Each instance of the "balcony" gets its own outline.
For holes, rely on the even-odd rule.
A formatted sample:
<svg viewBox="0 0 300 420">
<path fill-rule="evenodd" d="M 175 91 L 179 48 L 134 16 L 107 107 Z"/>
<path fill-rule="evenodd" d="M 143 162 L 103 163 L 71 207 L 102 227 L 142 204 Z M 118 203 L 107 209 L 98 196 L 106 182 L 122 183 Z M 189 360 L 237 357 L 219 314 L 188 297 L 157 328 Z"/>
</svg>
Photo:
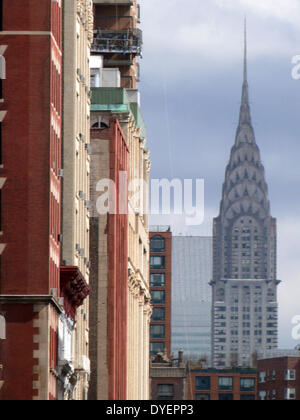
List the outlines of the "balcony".
<svg viewBox="0 0 300 420">
<path fill-rule="evenodd" d="M 130 30 L 126 31 L 121 31 L 103 30 L 97 29 L 99 30 L 94 31 L 94 41 L 91 47 L 92 53 L 108 54 L 131 54 L 141 56 L 142 52 L 143 39 L 142 38 L 142 31 L 138 29 L 139 30 L 134 31 Z"/>
</svg>

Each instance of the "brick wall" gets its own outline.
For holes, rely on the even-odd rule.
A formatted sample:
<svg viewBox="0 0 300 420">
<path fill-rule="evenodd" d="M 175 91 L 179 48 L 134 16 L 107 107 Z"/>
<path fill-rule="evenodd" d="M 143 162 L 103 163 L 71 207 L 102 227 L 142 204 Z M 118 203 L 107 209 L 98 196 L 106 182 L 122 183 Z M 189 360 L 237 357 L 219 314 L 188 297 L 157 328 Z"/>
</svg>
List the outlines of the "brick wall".
<svg viewBox="0 0 300 420">
<path fill-rule="evenodd" d="M 260 360 L 257 362 L 258 376 L 261 372 L 265 373 L 265 378 L 264 382 L 259 381 L 258 388 L 258 392 L 266 392 L 266 399 L 283 400 L 286 398 L 285 391 L 288 387 L 296 390 L 296 400 L 300 400 L 300 357 L 280 357 L 278 358 Z M 286 380 L 286 375 L 285 377 L 286 370 L 295 370 L 296 374 L 296 380 L 290 381 Z"/>
<path fill-rule="evenodd" d="M 0 399 L 26 399 L 39 398 L 46 399 L 56 397 L 56 377 L 50 372 L 48 354 L 50 345 L 49 340 L 50 315 L 49 304 L 39 303 L 38 298 L 34 300 L 39 310 L 34 311 L 28 295 L 51 295 L 51 289 L 59 289 L 60 245 L 59 239 L 60 229 L 60 207 L 61 181 L 57 174 L 61 166 L 61 132 L 62 116 L 61 112 L 62 86 L 62 9 L 63 1 L 55 2 L 48 0 L 3 0 L 3 31 L 0 35 L 0 45 L 7 46 L 5 53 L 6 65 L 6 78 L 3 82 L 3 100 L 0 105 L 0 111 L 8 111 L 2 123 L 2 136 L 3 164 L 0 168 L 0 178 L 7 178 L 2 193 L 2 241 L 7 244 L 1 259 L 1 270 L 0 291 L 1 295 L 17 295 L 27 300 L 19 305 L 15 301 L 11 304 L 4 305 L 7 324 L 7 338 L 2 344 L 0 363 L 4 365 L 5 382 L 0 394 Z M 43 316 L 43 352 L 38 347 L 37 338 L 38 334 L 34 325 Z M 55 309 L 53 327 L 57 328 L 58 313 Z M 38 352 L 39 356 L 35 357 L 33 352 Z"/>
<path fill-rule="evenodd" d="M 165 269 L 151 270 L 150 268 L 150 275 L 153 274 L 165 273 L 165 287 L 150 287 L 151 290 L 158 290 L 165 291 L 165 304 L 155 304 L 152 302 L 153 308 L 158 307 L 165 308 L 165 321 L 161 322 L 157 322 L 151 321 L 151 325 L 165 325 L 165 339 L 154 339 L 150 337 L 150 343 L 160 342 L 164 342 L 164 343 L 168 358 L 170 357 L 171 349 L 171 295 L 172 287 L 171 283 L 172 279 L 172 232 L 149 232 L 150 239 L 155 236 L 160 236 L 165 239 L 165 252 L 161 253 L 154 253 L 150 251 L 150 256 L 165 256 Z"/>
</svg>

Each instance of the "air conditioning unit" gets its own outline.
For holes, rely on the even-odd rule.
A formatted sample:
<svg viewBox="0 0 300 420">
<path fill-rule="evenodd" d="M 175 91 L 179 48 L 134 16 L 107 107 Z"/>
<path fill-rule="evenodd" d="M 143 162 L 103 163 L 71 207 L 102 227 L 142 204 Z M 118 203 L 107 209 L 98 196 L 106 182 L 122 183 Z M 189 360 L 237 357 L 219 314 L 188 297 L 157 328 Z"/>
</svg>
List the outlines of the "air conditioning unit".
<svg viewBox="0 0 300 420">
<path fill-rule="evenodd" d="M 90 359 L 86 356 L 82 355 L 80 358 L 78 365 L 78 370 L 85 372 L 89 374 L 90 374 L 90 369 L 91 371 L 90 364 Z"/>
<path fill-rule="evenodd" d="M 58 177 L 61 177 L 61 179 L 64 175 L 64 170 L 63 169 L 59 169 L 58 172 Z"/>
</svg>

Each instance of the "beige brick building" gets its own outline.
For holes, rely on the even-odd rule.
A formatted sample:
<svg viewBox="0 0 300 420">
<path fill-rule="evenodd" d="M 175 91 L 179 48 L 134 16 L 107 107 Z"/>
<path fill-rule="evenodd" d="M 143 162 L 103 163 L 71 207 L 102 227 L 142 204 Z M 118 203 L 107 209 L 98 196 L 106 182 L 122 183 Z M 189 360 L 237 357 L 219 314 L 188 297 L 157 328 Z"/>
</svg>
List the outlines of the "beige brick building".
<svg viewBox="0 0 300 420">
<path fill-rule="evenodd" d="M 149 327 L 152 310 L 150 303 L 149 278 L 149 242 L 148 219 L 148 200 L 149 174 L 150 168 L 149 153 L 146 147 L 146 141 L 143 137 L 142 129 L 137 127 L 134 121 L 130 120 L 121 124 L 128 140 L 130 150 L 129 181 L 129 185 L 134 185 L 135 180 L 139 179 L 144 181 L 140 185 L 140 202 L 136 203 L 133 190 L 129 192 L 129 244 L 128 261 L 129 283 L 128 306 L 128 363 L 127 396 L 129 400 L 149 400 L 149 348 L 150 344 Z"/>
<path fill-rule="evenodd" d="M 65 0 L 64 5 L 64 101 L 63 106 L 64 116 L 63 139 L 63 208 L 62 219 L 63 227 L 62 266 L 70 268 L 72 279 L 85 285 L 89 284 L 89 268 L 90 264 L 89 251 L 89 206 L 90 162 L 89 150 L 90 138 L 90 74 L 89 65 L 91 44 L 93 37 L 93 0 Z M 81 307 L 77 309 L 74 319 L 70 319 L 69 314 L 66 314 L 60 318 L 59 332 L 59 361 L 61 380 L 60 398 L 66 398 L 80 400 L 87 399 L 90 366 L 88 354 L 89 339 L 88 334 L 89 303 L 87 298 Z"/>
</svg>

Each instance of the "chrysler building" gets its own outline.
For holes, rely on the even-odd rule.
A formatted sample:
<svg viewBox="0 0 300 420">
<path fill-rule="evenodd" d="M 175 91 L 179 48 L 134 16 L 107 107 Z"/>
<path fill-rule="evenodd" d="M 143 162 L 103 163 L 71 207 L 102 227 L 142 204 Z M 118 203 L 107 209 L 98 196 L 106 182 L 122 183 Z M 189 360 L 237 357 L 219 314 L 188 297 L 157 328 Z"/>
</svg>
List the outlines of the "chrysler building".
<svg viewBox="0 0 300 420">
<path fill-rule="evenodd" d="M 214 367 L 219 368 L 235 366 L 252 366 L 257 351 L 261 349 L 272 349 L 277 347 L 278 321 L 277 287 L 279 283 L 276 276 L 276 220 L 271 216 L 264 168 L 261 161 L 259 149 L 257 145 L 251 119 L 247 73 L 247 41 L 245 24 L 244 67 L 242 97 L 239 120 L 235 141 L 226 170 L 219 216 L 213 220 L 213 258 L 212 303 L 212 359 Z"/>
</svg>

